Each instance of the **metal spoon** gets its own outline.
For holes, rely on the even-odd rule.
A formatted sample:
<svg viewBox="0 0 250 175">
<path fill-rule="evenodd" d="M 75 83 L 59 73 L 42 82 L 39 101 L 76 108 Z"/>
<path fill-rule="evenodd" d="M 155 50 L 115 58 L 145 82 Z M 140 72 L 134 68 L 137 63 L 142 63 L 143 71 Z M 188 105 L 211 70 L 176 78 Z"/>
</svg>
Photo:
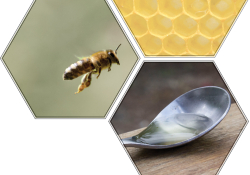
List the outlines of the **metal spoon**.
<svg viewBox="0 0 250 175">
<path fill-rule="evenodd" d="M 180 96 L 173 101 L 160 112 L 144 131 L 135 136 L 123 139 L 122 140 L 123 144 L 127 147 L 135 147 L 157 149 L 161 149 L 174 147 L 182 145 L 190 142 L 202 136 L 212 130 L 215 126 L 219 124 L 226 115 L 230 108 L 231 104 L 231 99 L 229 93 L 225 90 L 219 87 L 211 86 L 194 89 Z"/>
</svg>

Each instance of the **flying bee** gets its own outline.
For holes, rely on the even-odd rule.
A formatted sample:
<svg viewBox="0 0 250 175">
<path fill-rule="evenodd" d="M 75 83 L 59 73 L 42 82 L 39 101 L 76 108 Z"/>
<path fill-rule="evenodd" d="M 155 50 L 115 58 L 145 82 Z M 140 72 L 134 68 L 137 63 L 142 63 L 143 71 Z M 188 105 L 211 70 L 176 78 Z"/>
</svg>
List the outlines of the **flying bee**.
<svg viewBox="0 0 250 175">
<path fill-rule="evenodd" d="M 63 75 L 63 79 L 66 80 L 71 80 L 76 78 L 82 75 L 84 75 L 78 88 L 77 94 L 87 87 L 89 87 L 91 82 L 91 78 L 92 74 L 98 74 L 97 79 L 100 75 L 101 71 L 108 68 L 108 72 L 109 70 L 110 72 L 112 63 L 120 64 L 119 60 L 117 56 L 117 51 L 121 44 L 120 44 L 115 51 L 114 51 L 110 49 L 97 52 L 88 57 L 84 57 L 80 60 L 75 63 L 71 64 L 65 71 Z"/>
</svg>

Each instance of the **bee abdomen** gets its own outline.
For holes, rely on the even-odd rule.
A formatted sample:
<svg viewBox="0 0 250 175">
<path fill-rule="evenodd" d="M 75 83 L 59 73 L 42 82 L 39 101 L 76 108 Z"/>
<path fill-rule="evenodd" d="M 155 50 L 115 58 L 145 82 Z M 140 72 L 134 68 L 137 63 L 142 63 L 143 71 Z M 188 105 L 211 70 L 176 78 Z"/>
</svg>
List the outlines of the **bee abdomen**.
<svg viewBox="0 0 250 175">
<path fill-rule="evenodd" d="M 84 60 L 77 61 L 77 62 L 70 65 L 65 71 L 63 77 L 64 80 L 71 80 L 80 76 L 84 74 L 93 70 L 94 69 L 94 65 L 92 63 L 90 59 L 82 59 Z"/>
</svg>

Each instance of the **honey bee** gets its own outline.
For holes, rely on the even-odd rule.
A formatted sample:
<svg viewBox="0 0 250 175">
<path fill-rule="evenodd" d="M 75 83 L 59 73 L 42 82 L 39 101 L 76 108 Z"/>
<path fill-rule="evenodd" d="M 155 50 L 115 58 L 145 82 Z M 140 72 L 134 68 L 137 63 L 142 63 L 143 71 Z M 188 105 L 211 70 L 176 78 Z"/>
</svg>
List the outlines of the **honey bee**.
<svg viewBox="0 0 250 175">
<path fill-rule="evenodd" d="M 92 73 L 93 74 L 98 74 L 96 78 L 100 76 L 101 71 L 108 68 L 108 72 L 109 70 L 110 72 L 112 63 L 120 64 L 119 60 L 117 56 L 117 51 L 121 44 L 120 44 L 115 51 L 114 51 L 110 49 L 97 52 L 88 57 L 84 57 L 80 60 L 75 63 L 71 64 L 65 71 L 63 75 L 63 79 L 66 80 L 71 80 L 76 78 L 82 75 L 84 75 L 78 88 L 78 90 L 75 94 L 80 92 L 84 89 L 90 86 Z"/>
</svg>

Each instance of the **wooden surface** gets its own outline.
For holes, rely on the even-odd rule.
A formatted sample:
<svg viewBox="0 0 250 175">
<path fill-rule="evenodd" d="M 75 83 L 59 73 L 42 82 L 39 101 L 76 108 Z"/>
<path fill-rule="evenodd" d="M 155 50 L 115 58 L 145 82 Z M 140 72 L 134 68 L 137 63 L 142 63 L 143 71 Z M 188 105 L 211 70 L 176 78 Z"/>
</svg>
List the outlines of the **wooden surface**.
<svg viewBox="0 0 250 175">
<path fill-rule="evenodd" d="M 155 175 L 164 175 L 169 174 L 180 175 L 194 175 L 196 174 L 201 175 L 201 174 L 205 175 L 216 174 L 233 145 L 242 129 L 246 121 L 236 104 L 232 104 L 229 112 L 219 125 L 218 125 L 210 132 L 204 136 L 192 142 L 182 146 L 168 149 L 158 150 L 147 149 L 128 147 L 127 150 L 135 164 L 142 175 L 152 174 Z M 120 137 L 123 138 L 134 136 L 146 128 L 141 129 L 135 130 L 127 133 L 121 134 Z"/>
</svg>

